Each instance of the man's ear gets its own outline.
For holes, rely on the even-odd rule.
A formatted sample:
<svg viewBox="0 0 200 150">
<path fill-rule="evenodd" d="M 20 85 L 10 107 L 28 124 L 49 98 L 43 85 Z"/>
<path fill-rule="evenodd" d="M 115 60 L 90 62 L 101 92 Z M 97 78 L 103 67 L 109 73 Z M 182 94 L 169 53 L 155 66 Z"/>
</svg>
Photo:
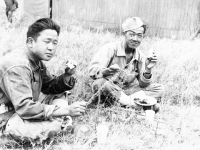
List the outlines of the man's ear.
<svg viewBox="0 0 200 150">
<path fill-rule="evenodd" d="M 35 41 L 34 40 L 32 37 L 28 37 L 27 40 L 27 44 L 28 48 L 32 48 Z"/>
<path fill-rule="evenodd" d="M 127 31 L 124 32 L 124 31 L 120 34 L 124 36 L 125 35 Z"/>
</svg>

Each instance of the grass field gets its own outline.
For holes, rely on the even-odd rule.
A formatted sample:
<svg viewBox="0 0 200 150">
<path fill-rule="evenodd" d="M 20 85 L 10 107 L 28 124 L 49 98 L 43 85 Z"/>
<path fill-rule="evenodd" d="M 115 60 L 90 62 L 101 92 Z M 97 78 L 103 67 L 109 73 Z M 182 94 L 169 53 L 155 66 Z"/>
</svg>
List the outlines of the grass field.
<svg viewBox="0 0 200 150">
<path fill-rule="evenodd" d="M 199 76 L 200 72 L 200 64 L 199 53 L 200 43 L 198 38 L 192 41 L 188 40 L 165 39 L 145 37 L 139 49 L 145 53 L 152 47 L 157 54 L 159 59 L 157 65 L 153 70 L 153 81 L 165 85 L 165 92 L 162 99 L 161 112 L 155 116 L 155 123 L 150 127 L 146 124 L 143 116 L 136 115 L 135 111 L 130 109 L 123 109 L 119 107 L 106 108 L 102 108 L 95 110 L 87 110 L 86 114 L 78 118 L 74 118 L 74 125 L 89 125 L 92 130 L 88 135 L 82 134 L 79 140 L 76 134 L 63 134 L 58 136 L 54 142 L 43 146 L 43 149 L 62 150 L 68 149 L 71 150 L 147 150 L 191 150 L 200 150 L 200 107 L 200 80 Z M 76 77 L 78 81 L 76 86 L 72 91 L 70 98 L 70 102 L 83 100 L 88 101 L 92 95 L 91 90 L 91 80 L 88 75 L 87 68 L 89 62 L 94 54 L 102 44 L 112 41 L 120 40 L 120 36 L 108 31 L 96 30 L 91 31 L 80 26 L 64 26 L 61 32 L 59 44 L 56 55 L 47 65 L 51 73 L 58 75 L 63 72 L 63 63 L 70 59 L 76 60 L 78 63 Z M 0 57 L 14 49 L 25 45 L 27 26 L 28 23 L 23 22 L 14 28 L 6 29 L 6 24 L 2 23 L 0 30 Z M 109 127 L 107 142 L 101 145 L 97 143 L 95 127 L 100 120 L 104 120 Z M 1 149 L 42 149 L 41 145 L 27 148 L 18 145 L 11 140 L 2 138 L 0 145 Z"/>
</svg>

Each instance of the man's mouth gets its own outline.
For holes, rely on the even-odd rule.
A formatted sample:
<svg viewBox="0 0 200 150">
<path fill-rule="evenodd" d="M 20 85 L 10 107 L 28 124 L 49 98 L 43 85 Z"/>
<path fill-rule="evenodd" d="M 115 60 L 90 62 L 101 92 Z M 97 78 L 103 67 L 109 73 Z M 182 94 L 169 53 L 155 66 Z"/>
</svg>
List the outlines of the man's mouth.
<svg viewBox="0 0 200 150">
<path fill-rule="evenodd" d="M 52 57 L 53 54 L 49 53 L 47 53 L 45 54 L 49 57 Z"/>
<path fill-rule="evenodd" d="M 130 45 L 131 46 L 137 46 L 139 44 L 135 42 L 131 42 Z"/>
<path fill-rule="evenodd" d="M 138 45 L 140 43 L 136 42 L 130 42 L 131 45 Z"/>
</svg>

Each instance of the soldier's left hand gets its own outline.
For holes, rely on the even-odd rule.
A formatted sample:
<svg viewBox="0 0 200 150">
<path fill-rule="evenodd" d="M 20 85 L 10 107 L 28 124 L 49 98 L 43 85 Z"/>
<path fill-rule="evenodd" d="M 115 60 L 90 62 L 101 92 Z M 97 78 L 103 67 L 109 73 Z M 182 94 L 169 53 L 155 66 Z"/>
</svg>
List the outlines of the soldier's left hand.
<svg viewBox="0 0 200 150">
<path fill-rule="evenodd" d="M 157 56 L 154 51 L 150 50 L 150 51 L 145 62 L 146 68 L 147 69 L 151 69 L 156 65 L 157 61 Z"/>
</svg>

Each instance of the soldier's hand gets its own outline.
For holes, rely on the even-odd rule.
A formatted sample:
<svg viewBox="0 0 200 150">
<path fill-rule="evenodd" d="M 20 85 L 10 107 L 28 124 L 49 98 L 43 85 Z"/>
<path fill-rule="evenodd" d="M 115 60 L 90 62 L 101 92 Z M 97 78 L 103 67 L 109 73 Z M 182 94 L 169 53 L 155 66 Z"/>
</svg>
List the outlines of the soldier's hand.
<svg viewBox="0 0 200 150">
<path fill-rule="evenodd" d="M 117 64 L 113 64 L 115 65 L 112 65 L 108 68 L 103 69 L 102 72 L 103 76 L 107 76 L 112 75 L 116 73 L 120 70 L 120 68 Z"/>
<path fill-rule="evenodd" d="M 75 102 L 70 105 L 69 104 L 68 110 L 69 108 L 69 115 L 72 116 L 80 116 L 81 115 L 85 112 L 86 108 L 86 104 L 88 104 L 84 101 L 80 102 Z"/>
<path fill-rule="evenodd" d="M 145 62 L 146 68 L 146 69 L 150 69 L 149 70 L 153 68 L 156 64 L 157 62 L 157 56 L 153 50 L 151 49 L 150 48 L 149 53 Z"/>
<path fill-rule="evenodd" d="M 77 62 L 75 61 L 67 61 L 66 63 L 65 74 L 70 76 L 74 74 L 75 74 L 76 70 Z"/>
</svg>

